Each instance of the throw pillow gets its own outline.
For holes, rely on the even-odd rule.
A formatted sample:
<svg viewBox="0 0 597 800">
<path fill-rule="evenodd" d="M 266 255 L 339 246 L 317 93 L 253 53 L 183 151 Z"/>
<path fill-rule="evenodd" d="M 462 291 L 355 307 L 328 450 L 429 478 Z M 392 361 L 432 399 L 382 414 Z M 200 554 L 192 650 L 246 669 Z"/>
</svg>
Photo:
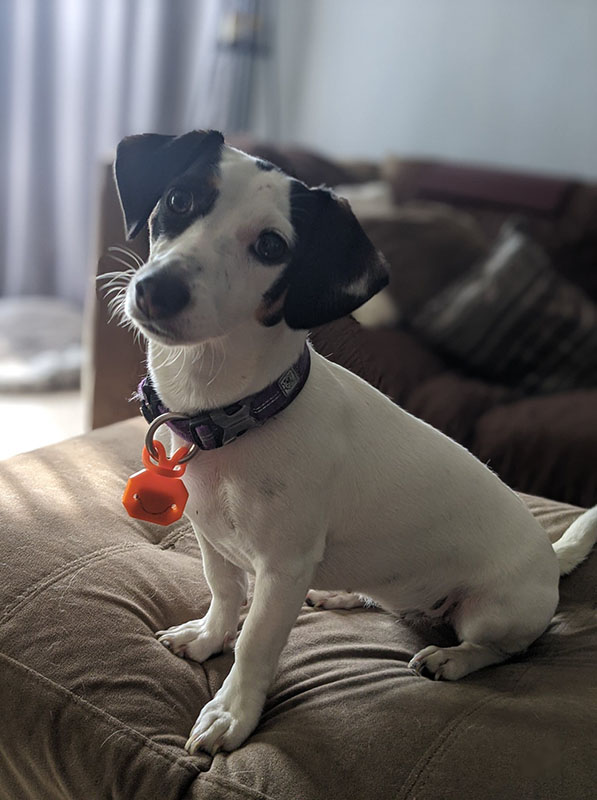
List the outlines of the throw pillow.
<svg viewBox="0 0 597 800">
<path fill-rule="evenodd" d="M 426 339 L 446 353 L 456 358 L 470 370 L 487 379 L 515 386 L 527 393 L 545 393 L 597 386 L 597 307 L 584 292 L 558 275 L 551 267 L 543 250 L 512 224 L 507 224 L 502 230 L 490 254 L 482 263 L 432 298 L 414 318 L 411 323 Z"/>
<path fill-rule="evenodd" d="M 363 228 L 373 243 L 384 255 L 390 266 L 389 293 L 403 316 L 410 319 L 439 290 L 451 284 L 487 254 L 488 246 L 485 237 L 470 215 L 443 205 L 434 203 L 410 203 L 394 208 L 391 214 L 366 213 L 364 208 L 360 207 L 357 215 Z"/>
</svg>

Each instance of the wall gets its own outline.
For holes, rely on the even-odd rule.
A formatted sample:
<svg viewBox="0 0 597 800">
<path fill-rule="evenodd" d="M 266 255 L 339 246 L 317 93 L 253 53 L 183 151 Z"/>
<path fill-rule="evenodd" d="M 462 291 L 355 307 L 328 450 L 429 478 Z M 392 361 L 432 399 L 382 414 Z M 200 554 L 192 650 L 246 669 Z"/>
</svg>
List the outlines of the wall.
<svg viewBox="0 0 597 800">
<path fill-rule="evenodd" d="M 276 132 L 284 142 L 296 142 L 336 154 L 378 157 L 390 152 L 434 156 L 597 177 L 597 0 L 279 0 L 277 53 L 280 88 L 279 113 Z"/>
</svg>

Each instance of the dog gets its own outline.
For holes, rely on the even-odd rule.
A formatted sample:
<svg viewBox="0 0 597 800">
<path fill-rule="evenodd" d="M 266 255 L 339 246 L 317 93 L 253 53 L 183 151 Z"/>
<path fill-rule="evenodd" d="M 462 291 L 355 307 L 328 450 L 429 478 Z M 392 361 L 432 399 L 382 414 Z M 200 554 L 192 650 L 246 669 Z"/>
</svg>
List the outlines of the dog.
<svg viewBox="0 0 597 800">
<path fill-rule="evenodd" d="M 555 545 L 514 492 L 463 447 L 405 411 L 351 372 L 317 354 L 308 343 L 307 330 L 353 312 L 381 290 L 389 280 L 385 262 L 362 230 L 347 203 L 325 188 L 310 188 L 271 165 L 225 144 L 219 131 L 195 131 L 179 136 L 146 134 L 124 138 L 117 148 L 115 176 L 129 238 L 149 224 L 150 258 L 131 275 L 122 298 L 123 314 L 146 337 L 149 378 L 158 406 L 189 420 L 207 414 L 221 441 L 199 440 L 202 450 L 188 462 L 184 480 L 189 495 L 186 512 L 197 537 L 212 598 L 206 616 L 156 633 L 160 642 L 176 654 L 202 663 L 235 639 L 241 608 L 246 601 L 248 573 L 254 576 L 253 600 L 235 647 L 235 663 L 220 689 L 201 711 L 185 745 L 188 752 L 235 750 L 256 727 L 282 650 L 306 597 L 316 606 L 349 608 L 371 602 L 397 616 L 419 615 L 448 621 L 460 643 L 451 647 L 430 646 L 415 654 L 409 667 L 436 679 L 455 680 L 524 651 L 547 628 L 558 603 L 558 581 L 588 555 L 597 537 L 597 507 L 582 514 Z M 284 403 L 265 420 L 253 420 L 245 398 L 264 397 L 273 387 Z M 168 434 L 172 449 L 186 443 L 176 424 Z"/>
</svg>

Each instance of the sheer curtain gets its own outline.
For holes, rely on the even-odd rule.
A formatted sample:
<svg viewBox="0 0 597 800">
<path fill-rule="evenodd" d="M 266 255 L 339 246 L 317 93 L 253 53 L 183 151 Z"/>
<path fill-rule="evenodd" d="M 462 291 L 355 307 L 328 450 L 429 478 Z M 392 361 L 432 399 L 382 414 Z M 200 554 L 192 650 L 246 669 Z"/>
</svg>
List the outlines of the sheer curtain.
<svg viewBox="0 0 597 800">
<path fill-rule="evenodd" d="M 271 11 L 271 0 L 1 0 L 0 5 L 0 102 L 3 110 L 0 131 L 0 295 L 48 294 L 81 303 L 86 292 L 94 242 L 96 185 L 100 163 L 110 157 L 119 138 L 129 133 L 145 131 L 176 133 L 195 127 L 218 126 L 229 131 L 248 129 L 253 77 L 251 63 L 262 51 L 263 21 Z"/>
</svg>

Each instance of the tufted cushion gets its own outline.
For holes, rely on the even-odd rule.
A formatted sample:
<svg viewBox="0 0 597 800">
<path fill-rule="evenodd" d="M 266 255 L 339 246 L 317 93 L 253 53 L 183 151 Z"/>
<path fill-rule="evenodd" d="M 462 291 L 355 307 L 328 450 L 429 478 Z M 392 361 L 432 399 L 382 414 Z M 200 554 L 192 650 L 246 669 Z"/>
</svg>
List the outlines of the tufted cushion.
<svg viewBox="0 0 597 800">
<path fill-rule="evenodd" d="M 410 799 L 469 797 L 568 800 L 592 796 L 594 790 L 597 707 L 597 620 L 593 608 L 597 571 L 595 555 L 562 584 L 562 605 L 556 622 L 523 658 L 476 673 L 455 684 L 429 681 L 411 674 L 405 663 L 424 642 L 445 640 L 445 632 L 419 632 L 377 611 L 320 612 L 305 607 L 290 636 L 260 724 L 244 746 L 232 754 L 188 756 L 182 746 L 200 708 L 220 686 L 231 665 L 232 654 L 215 657 L 203 665 L 177 659 L 155 641 L 153 631 L 205 612 L 209 600 L 197 546 L 186 521 L 165 529 L 127 519 L 119 501 L 125 477 L 137 467 L 144 423 L 135 419 L 44 450 L 17 457 L 0 465 L 2 551 L 0 557 L 0 797 L 12 800 L 157 800 L 207 798 L 332 800 L 349 798 Z M 526 498 L 554 539 L 577 514 L 577 508 Z"/>
</svg>

